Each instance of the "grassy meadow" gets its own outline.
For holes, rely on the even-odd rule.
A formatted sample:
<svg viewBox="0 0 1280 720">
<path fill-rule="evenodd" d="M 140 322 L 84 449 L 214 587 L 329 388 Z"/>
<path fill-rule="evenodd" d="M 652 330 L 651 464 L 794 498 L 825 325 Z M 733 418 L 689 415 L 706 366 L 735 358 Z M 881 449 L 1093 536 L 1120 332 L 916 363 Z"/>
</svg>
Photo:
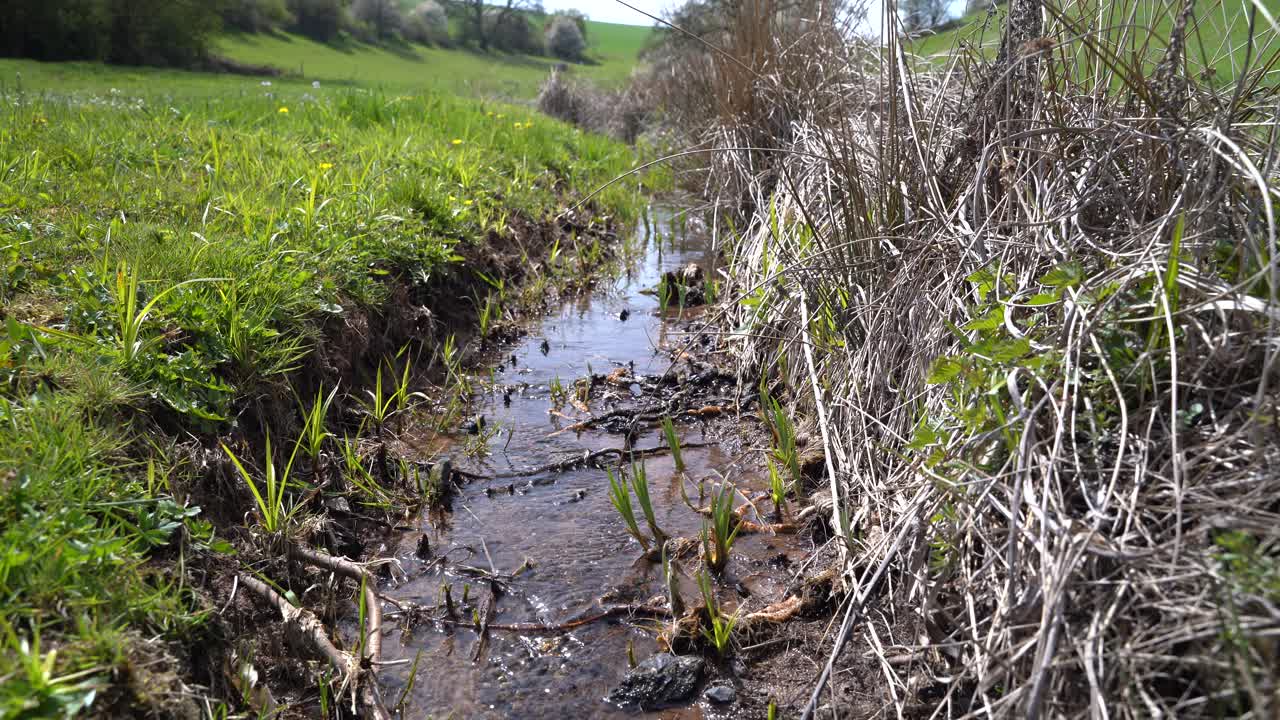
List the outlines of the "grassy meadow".
<svg viewBox="0 0 1280 720">
<path fill-rule="evenodd" d="M 349 46 L 330 45 L 288 33 L 224 35 L 218 42 L 218 51 L 235 60 L 256 65 L 272 65 L 309 82 L 357 84 L 389 89 L 430 88 L 466 95 L 481 95 L 523 99 L 532 98 L 557 60 L 549 57 L 496 52 L 482 53 L 467 49 L 428 47 L 419 45 L 375 46 L 352 42 Z M 590 63 L 571 66 L 573 74 L 603 87 L 615 88 L 625 84 L 651 31 L 646 27 L 587 21 Z"/>
<path fill-rule="evenodd" d="M 491 313 L 508 286 L 471 261 L 502 250 L 527 266 L 542 256 L 529 228 L 556 228 L 552 218 L 575 199 L 634 166 L 633 150 L 513 106 L 457 96 L 505 74 L 485 59 L 460 53 L 409 60 L 381 50 L 342 52 L 266 36 L 227 40 L 237 57 L 287 66 L 306 57 L 306 79 L 274 80 L 95 65 L 0 61 L 0 464 L 0 717 L 66 717 L 86 707 L 105 716 L 147 711 L 168 703 L 191 705 L 189 648 L 204 647 L 217 633 L 207 587 L 220 568 L 253 568 L 274 536 L 285 505 L 300 523 L 309 512 L 291 504 L 311 488 L 297 471 L 302 464 L 298 426 L 310 428 L 318 452 L 336 453 L 338 424 L 360 415 L 357 387 L 344 387 L 331 412 L 315 393 L 333 391 L 331 364 L 379 365 L 352 347 L 326 351 L 326 343 L 370 330 L 394 298 L 413 297 L 439 320 Z M 593 200 L 599 213 L 624 222 L 637 204 L 639 187 L 621 182 Z M 209 464 L 227 467 L 232 451 L 247 471 L 210 480 Z M 494 289 L 467 297 L 438 295 L 441 285 Z M 524 95 L 544 70 L 520 65 Z M 357 456 L 349 487 L 369 483 Z M 583 274 L 567 252 L 560 259 L 565 276 Z M 397 374 L 408 372 L 406 359 L 387 357 Z M 276 458 L 263 456 L 262 437 L 275 443 Z M 319 423 L 300 420 L 319 407 Z M 600 221 L 581 223 L 584 238 Z"/>
<path fill-rule="evenodd" d="M 1095 47 L 1115 52 L 1115 63 L 1139 63 L 1150 69 L 1164 55 L 1179 9 L 1178 4 L 1153 1 L 1122 3 L 1086 0 L 1066 4 L 1052 11 L 1077 29 L 1076 36 L 1063 43 L 1065 51 L 1088 57 L 1096 52 L 1082 50 L 1087 46 L 1079 39 L 1090 38 Z M 1257 15 L 1254 43 L 1249 42 L 1248 0 L 1208 4 L 1198 9 L 1188 27 L 1186 61 L 1191 71 L 1197 73 L 1212 69 L 1220 82 L 1228 82 L 1239 76 L 1247 58 L 1256 66 L 1259 59 L 1274 57 L 1276 48 L 1276 33 L 1270 31 L 1268 18 L 1261 12 Z M 978 50 L 986 58 L 995 58 L 1008 5 L 1001 5 L 992 12 L 980 11 L 959 19 L 947 30 L 923 35 L 910 45 L 911 52 L 923 57 L 946 56 L 962 48 Z M 1280 0 L 1260 0 L 1259 5 L 1271 13 L 1273 20 L 1280 12 Z"/>
</svg>

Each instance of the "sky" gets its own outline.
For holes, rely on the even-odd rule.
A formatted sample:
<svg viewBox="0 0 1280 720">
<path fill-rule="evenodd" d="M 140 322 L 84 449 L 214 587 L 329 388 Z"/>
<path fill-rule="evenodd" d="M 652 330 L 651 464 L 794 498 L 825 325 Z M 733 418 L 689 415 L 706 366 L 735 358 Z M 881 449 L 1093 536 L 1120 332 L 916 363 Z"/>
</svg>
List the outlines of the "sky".
<svg viewBox="0 0 1280 720">
<path fill-rule="evenodd" d="M 617 23 L 649 26 L 653 25 L 653 21 L 636 11 L 626 7 L 615 0 L 543 0 L 543 8 L 550 12 L 561 10 L 575 9 L 584 13 L 592 20 Z M 628 4 L 654 15 L 662 16 L 663 12 L 681 4 L 679 0 L 625 0 Z M 882 16 L 882 3 L 872 0 L 867 5 L 867 15 L 866 24 L 872 34 L 878 35 Z M 962 15 L 965 5 L 964 0 L 948 0 L 949 11 L 954 16 Z"/>
<path fill-rule="evenodd" d="M 576 9 L 586 14 L 591 20 L 636 25 L 652 26 L 653 21 L 638 12 L 632 10 L 613 0 L 542 0 L 543 8 L 550 12 L 561 10 Z M 654 15 L 662 16 L 663 11 L 677 4 L 672 0 L 625 0 L 628 4 Z"/>
</svg>

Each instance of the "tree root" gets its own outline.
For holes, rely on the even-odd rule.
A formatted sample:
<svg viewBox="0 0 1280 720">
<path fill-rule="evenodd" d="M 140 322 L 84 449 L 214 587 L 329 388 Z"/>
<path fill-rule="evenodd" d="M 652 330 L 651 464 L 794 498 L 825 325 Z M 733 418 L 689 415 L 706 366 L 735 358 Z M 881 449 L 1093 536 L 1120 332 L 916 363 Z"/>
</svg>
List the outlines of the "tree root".
<svg viewBox="0 0 1280 720">
<path fill-rule="evenodd" d="M 239 583 L 267 601 L 280 612 L 285 625 L 285 632 L 291 643 L 308 645 L 327 660 L 341 679 L 338 696 L 353 684 L 358 688 L 356 692 L 363 716 L 371 720 L 390 720 L 390 715 L 383 703 L 377 687 L 376 673 L 372 668 L 362 669 L 361 664 L 353 655 L 337 648 L 326 634 L 324 625 L 316 615 L 307 609 L 295 606 L 264 582 L 248 575 L 239 574 Z"/>
<path fill-rule="evenodd" d="M 375 720 L 390 720 L 390 715 L 383 703 L 377 684 L 376 670 L 381 660 L 382 621 L 381 602 L 376 590 L 376 580 L 363 566 L 345 558 L 335 557 L 318 550 L 303 547 L 295 543 L 289 543 L 287 552 L 291 559 L 330 571 L 348 578 L 360 584 L 363 590 L 365 608 L 364 655 L 360 664 L 362 672 L 367 676 L 367 681 L 359 683 L 360 704 L 364 709 L 364 715 Z"/>
</svg>

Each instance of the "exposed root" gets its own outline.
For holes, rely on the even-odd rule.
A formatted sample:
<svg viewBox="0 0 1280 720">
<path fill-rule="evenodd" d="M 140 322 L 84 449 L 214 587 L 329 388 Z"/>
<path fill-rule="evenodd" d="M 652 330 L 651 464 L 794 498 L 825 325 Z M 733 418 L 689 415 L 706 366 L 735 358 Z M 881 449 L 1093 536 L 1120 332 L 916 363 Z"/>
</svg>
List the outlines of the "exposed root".
<svg viewBox="0 0 1280 720">
<path fill-rule="evenodd" d="M 286 635 L 294 645 L 306 645 L 325 658 L 337 673 L 340 679 L 339 695 L 354 684 L 357 688 L 357 696 L 362 716 L 374 720 L 390 720 L 390 715 L 383 703 L 377 687 L 376 658 L 367 669 L 351 654 L 338 649 L 330 640 L 320 619 L 309 610 L 295 606 L 265 583 L 251 576 L 239 574 L 239 583 L 270 603 L 280 612 L 285 624 Z"/>
</svg>

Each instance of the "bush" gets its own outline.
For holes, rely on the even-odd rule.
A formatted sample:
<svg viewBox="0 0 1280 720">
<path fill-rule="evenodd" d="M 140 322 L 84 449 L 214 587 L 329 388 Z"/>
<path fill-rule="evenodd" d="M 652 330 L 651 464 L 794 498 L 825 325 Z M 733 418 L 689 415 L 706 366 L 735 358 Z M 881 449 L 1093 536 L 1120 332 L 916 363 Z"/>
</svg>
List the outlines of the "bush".
<svg viewBox="0 0 1280 720">
<path fill-rule="evenodd" d="M 426 0 L 415 7 L 410 13 L 405 23 L 405 34 L 408 39 L 419 43 L 446 46 L 450 44 L 449 27 L 447 15 L 443 7 L 433 0 Z"/>
<path fill-rule="evenodd" d="M 54 3 L 47 0 L 6 0 L 0 7 L 0 55 L 28 57 L 44 60 L 88 59 L 124 64 L 187 66 L 198 64 L 208 56 L 209 38 L 222 26 L 217 7 L 201 0 L 64 0 Z"/>
<path fill-rule="evenodd" d="M 484 13 L 485 32 L 489 45 L 508 52 L 532 53 L 540 50 L 534 39 L 534 31 L 526 14 L 518 11 L 510 12 L 498 9 L 489 9 Z"/>
<path fill-rule="evenodd" d="M 262 32 L 289 25 L 293 21 L 283 0 L 225 0 L 221 13 L 225 27 L 252 33 Z"/>
<path fill-rule="evenodd" d="M 581 60 L 586 49 L 586 41 L 579 26 L 572 18 L 562 15 L 558 15 L 551 18 L 546 27 L 544 35 L 547 52 L 555 57 L 570 61 L 577 61 Z"/>
<path fill-rule="evenodd" d="M 405 21 L 401 10 L 396 0 L 355 0 L 351 8 L 351 15 L 357 25 L 363 25 L 367 32 L 374 39 L 386 39 L 394 37 L 404 31 Z"/>
<path fill-rule="evenodd" d="M 338 38 L 341 32 L 352 24 L 345 3 L 341 0 L 287 0 L 289 12 L 294 16 L 295 21 L 292 29 L 303 35 L 322 42 L 329 42 Z"/>
</svg>

